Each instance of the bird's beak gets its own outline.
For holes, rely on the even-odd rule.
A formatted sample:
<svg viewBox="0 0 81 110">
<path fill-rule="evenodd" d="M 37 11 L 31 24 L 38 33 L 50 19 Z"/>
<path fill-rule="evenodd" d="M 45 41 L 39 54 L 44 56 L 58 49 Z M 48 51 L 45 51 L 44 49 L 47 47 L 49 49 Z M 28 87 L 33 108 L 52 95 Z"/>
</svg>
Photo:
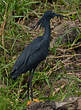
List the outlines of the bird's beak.
<svg viewBox="0 0 81 110">
<path fill-rule="evenodd" d="M 59 17 L 60 17 L 60 19 L 64 17 L 68 18 L 66 17 L 68 16 L 64 16 L 60 14 L 53 13 L 53 17 L 56 17 L 54 16 Z"/>
</svg>

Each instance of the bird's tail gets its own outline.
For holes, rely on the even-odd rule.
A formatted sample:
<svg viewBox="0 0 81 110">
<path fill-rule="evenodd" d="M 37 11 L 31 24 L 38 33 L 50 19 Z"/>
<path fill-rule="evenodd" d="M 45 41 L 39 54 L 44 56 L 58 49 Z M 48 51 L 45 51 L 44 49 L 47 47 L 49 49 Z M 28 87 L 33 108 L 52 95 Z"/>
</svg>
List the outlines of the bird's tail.
<svg viewBox="0 0 81 110">
<path fill-rule="evenodd" d="M 14 80 L 16 80 L 18 76 L 18 75 L 17 71 L 13 71 L 10 73 L 10 77 Z"/>
</svg>

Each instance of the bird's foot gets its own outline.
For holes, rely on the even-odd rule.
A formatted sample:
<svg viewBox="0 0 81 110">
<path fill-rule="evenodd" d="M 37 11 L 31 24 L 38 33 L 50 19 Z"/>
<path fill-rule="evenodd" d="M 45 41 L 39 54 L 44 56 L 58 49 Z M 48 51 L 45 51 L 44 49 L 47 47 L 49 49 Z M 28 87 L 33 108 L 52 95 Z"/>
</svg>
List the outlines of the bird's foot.
<svg viewBox="0 0 81 110">
<path fill-rule="evenodd" d="M 27 106 L 29 106 L 32 102 L 32 100 L 31 100 L 27 102 Z"/>
<path fill-rule="evenodd" d="M 36 99 L 32 99 L 34 100 L 31 100 L 27 102 L 27 106 L 28 106 L 33 102 L 40 102 L 40 100 Z"/>
<path fill-rule="evenodd" d="M 40 102 L 40 100 L 38 99 L 33 99 L 34 102 Z"/>
</svg>

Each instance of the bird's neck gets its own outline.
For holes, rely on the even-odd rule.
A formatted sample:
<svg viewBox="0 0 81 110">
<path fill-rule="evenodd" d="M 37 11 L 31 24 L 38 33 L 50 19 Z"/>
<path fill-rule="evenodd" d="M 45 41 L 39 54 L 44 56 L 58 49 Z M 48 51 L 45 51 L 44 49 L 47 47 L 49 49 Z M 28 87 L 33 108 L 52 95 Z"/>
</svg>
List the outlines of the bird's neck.
<svg viewBox="0 0 81 110">
<path fill-rule="evenodd" d="M 45 26 L 45 30 L 44 35 L 45 39 L 50 39 L 51 30 L 50 27 L 50 21 L 48 21 Z"/>
</svg>

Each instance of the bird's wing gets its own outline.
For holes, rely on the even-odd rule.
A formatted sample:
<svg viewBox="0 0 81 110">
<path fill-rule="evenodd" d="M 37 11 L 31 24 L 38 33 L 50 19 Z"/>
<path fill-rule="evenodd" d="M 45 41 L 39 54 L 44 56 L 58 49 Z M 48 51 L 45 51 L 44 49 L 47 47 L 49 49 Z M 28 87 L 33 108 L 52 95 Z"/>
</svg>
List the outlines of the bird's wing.
<svg viewBox="0 0 81 110">
<path fill-rule="evenodd" d="M 17 59 L 15 63 L 12 71 L 16 71 L 18 69 L 22 66 L 23 66 L 26 59 L 27 57 L 28 59 L 29 53 L 29 49 L 30 51 L 29 46 L 27 46 L 20 55 Z M 26 51 L 27 49 L 27 53 Z"/>
<path fill-rule="evenodd" d="M 36 68 L 36 67 L 41 61 L 45 59 L 48 54 L 48 50 L 47 43 L 42 41 L 39 46 L 38 48 L 34 49 L 30 55 L 27 63 L 29 69 L 30 68 L 33 67 L 31 68 Z"/>
<path fill-rule="evenodd" d="M 31 54 L 35 52 L 33 51 L 36 51 L 40 46 L 41 41 L 43 37 L 39 37 L 35 39 L 26 47 L 25 48 L 16 61 L 16 63 L 14 65 L 12 72 L 16 71 L 17 70 L 22 68 L 23 70 L 24 67 L 24 65 L 25 67 Z"/>
</svg>

